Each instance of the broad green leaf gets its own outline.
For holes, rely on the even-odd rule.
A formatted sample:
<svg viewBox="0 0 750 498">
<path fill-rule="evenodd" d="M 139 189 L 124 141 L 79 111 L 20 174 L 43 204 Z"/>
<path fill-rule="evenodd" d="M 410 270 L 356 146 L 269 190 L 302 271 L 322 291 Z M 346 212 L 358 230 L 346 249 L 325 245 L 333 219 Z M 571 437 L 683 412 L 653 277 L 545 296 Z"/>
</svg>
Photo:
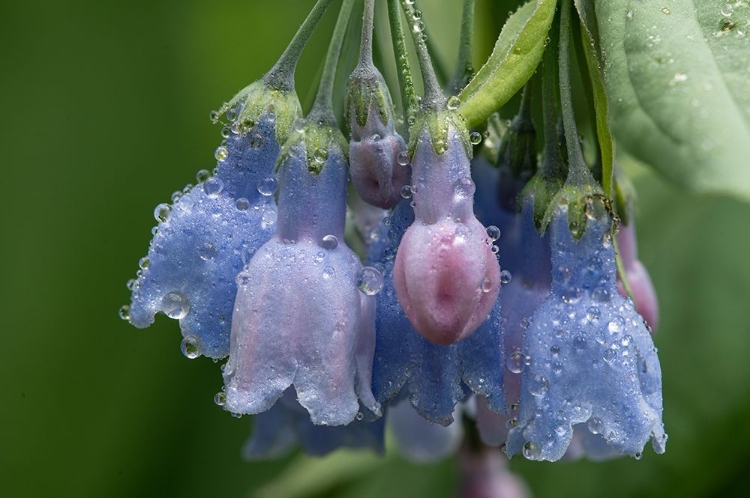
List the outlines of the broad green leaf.
<svg viewBox="0 0 750 498">
<path fill-rule="evenodd" d="M 746 2 L 674 0 L 669 2 L 637 2 L 625 0 L 597 0 L 595 6 L 604 70 L 604 81 L 610 104 L 610 121 L 615 138 L 637 158 L 650 164 L 673 182 L 697 192 L 729 194 L 750 201 L 750 90 L 750 39 L 748 35 L 750 8 Z"/>
<path fill-rule="evenodd" d="M 490 57 L 459 96 L 462 103 L 459 110 L 466 118 L 470 127 L 479 125 L 509 100 L 530 78 L 540 61 L 545 47 L 547 35 L 554 16 L 556 0 L 533 0 L 525 4 L 509 17 L 500 34 Z"/>
</svg>

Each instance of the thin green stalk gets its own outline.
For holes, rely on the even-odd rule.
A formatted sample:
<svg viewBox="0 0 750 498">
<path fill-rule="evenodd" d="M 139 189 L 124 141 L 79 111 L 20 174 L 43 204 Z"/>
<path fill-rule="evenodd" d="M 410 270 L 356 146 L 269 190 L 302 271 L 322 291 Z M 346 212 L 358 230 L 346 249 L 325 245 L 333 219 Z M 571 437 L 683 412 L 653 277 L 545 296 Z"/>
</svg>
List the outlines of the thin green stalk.
<svg viewBox="0 0 750 498">
<path fill-rule="evenodd" d="M 542 173 L 547 180 L 554 180 L 564 177 L 564 167 L 558 139 L 557 126 L 559 112 L 557 108 L 558 82 L 557 62 L 558 56 L 556 43 L 549 43 L 543 55 L 542 101 L 545 144 L 545 159 L 542 163 Z M 553 34 L 558 24 L 554 21 L 549 34 Z"/>
<path fill-rule="evenodd" d="M 318 0 L 284 52 L 276 63 L 264 77 L 264 81 L 270 87 L 285 91 L 292 91 L 294 88 L 294 73 L 302 52 L 305 46 L 325 13 L 333 0 Z"/>
<path fill-rule="evenodd" d="M 441 109 L 445 107 L 446 101 L 436 75 L 428 49 L 422 33 L 424 24 L 420 18 L 415 17 L 413 4 L 408 4 L 403 1 L 402 6 L 406 15 L 408 22 L 412 23 L 411 30 L 412 36 L 417 52 L 424 88 L 423 107 L 433 109 Z"/>
<path fill-rule="evenodd" d="M 464 0 L 460 36 L 458 58 L 456 71 L 450 86 L 451 86 L 451 93 L 458 94 L 473 76 L 474 72 L 473 65 L 473 34 L 474 30 L 475 0 Z"/>
<path fill-rule="evenodd" d="M 362 35 L 360 48 L 359 65 L 373 65 L 373 52 L 372 48 L 373 42 L 373 30 L 374 12 L 375 0 L 365 0 L 363 15 Z"/>
<path fill-rule="evenodd" d="M 335 76 L 342 45 L 351 13 L 355 0 L 344 0 L 332 35 L 327 54 L 323 71 L 314 103 L 309 115 L 309 119 L 315 120 L 329 125 L 336 126 L 336 122 L 333 107 L 333 96 Z"/>
<path fill-rule="evenodd" d="M 569 172 L 568 181 L 573 184 L 580 185 L 596 183 L 585 161 L 580 145 L 572 100 L 570 57 L 570 22 L 572 7 L 572 0 L 562 0 L 559 45 L 559 70 L 560 94 L 564 131 L 568 155 Z"/>
<path fill-rule="evenodd" d="M 398 4 L 399 0 L 388 0 L 388 11 L 390 28 L 397 68 L 398 77 L 403 108 L 408 122 L 412 122 L 416 114 L 418 108 L 416 100 L 412 76 L 406 48 L 406 43 L 401 22 L 401 16 Z"/>
</svg>

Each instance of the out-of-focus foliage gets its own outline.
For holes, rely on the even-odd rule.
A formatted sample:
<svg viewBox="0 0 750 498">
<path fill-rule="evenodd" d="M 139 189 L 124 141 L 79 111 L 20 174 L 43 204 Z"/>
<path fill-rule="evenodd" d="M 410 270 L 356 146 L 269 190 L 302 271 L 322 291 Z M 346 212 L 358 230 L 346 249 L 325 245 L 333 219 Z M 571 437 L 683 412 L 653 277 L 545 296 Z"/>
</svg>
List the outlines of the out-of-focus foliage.
<svg viewBox="0 0 750 498">
<path fill-rule="evenodd" d="M 451 461 L 425 467 L 409 464 L 392 455 L 383 460 L 366 457 L 316 461 L 296 455 L 281 462 L 244 463 L 239 451 L 249 430 L 249 419 L 235 420 L 212 403 L 222 381 L 218 366 L 205 359 L 189 361 L 180 354 L 178 324 L 161 316 L 150 330 L 138 330 L 117 318 L 117 309 L 129 299 L 125 281 L 133 276 L 149 242 L 153 207 L 193 179 L 196 171 L 214 166 L 213 151 L 220 140 L 219 129 L 210 124 L 207 113 L 266 70 L 284 48 L 313 2 L 203 1 L 78 1 L 70 2 L 5 2 L 0 9 L 0 166 L 2 170 L 0 269 L 0 328 L 3 344 L 0 366 L 0 497 L 157 497 L 252 496 L 266 486 L 266 496 L 330 496 L 341 497 L 420 496 L 453 497 L 459 474 Z M 745 473 L 750 460 L 750 329 L 746 313 L 750 290 L 750 207 L 727 199 L 688 197 L 643 171 L 634 177 L 639 193 L 638 223 L 641 259 L 651 272 L 662 305 L 662 323 L 656 338 L 664 375 L 664 419 L 670 435 L 668 452 L 661 457 L 648 450 L 642 460 L 547 465 L 515 459 L 510 465 L 524 476 L 538 497 L 658 497 L 748 496 L 750 489 Z M 298 74 L 300 96 L 312 88 L 335 16 L 329 15 L 303 58 Z M 478 35 L 492 46 L 488 20 L 505 21 L 507 10 L 488 0 L 480 0 Z M 437 0 L 421 0 L 426 21 L 450 27 Z M 455 46 L 452 40 L 439 39 L 438 48 Z"/>
</svg>

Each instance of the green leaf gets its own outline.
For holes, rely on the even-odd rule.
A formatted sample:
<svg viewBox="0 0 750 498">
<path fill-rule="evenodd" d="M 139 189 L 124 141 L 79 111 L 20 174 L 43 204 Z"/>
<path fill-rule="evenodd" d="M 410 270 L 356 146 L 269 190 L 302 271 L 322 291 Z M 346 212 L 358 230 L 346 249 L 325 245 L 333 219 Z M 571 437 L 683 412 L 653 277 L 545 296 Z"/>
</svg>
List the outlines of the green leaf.
<svg viewBox="0 0 750 498">
<path fill-rule="evenodd" d="M 482 123 L 510 99 L 530 78 L 540 61 L 545 47 L 547 35 L 554 16 L 556 0 L 530 0 L 509 17 L 500 34 L 490 57 L 459 96 L 462 102 L 459 111 L 467 118 L 468 127 L 476 127 Z"/>
<path fill-rule="evenodd" d="M 750 200 L 750 169 L 747 164 L 750 153 L 750 37 L 747 32 L 750 15 L 750 8 L 745 1 L 728 10 L 725 1 L 708 1 L 676 0 L 669 2 L 634 2 L 626 0 L 597 0 L 595 6 L 604 70 L 604 83 L 609 99 L 611 117 L 610 121 L 615 138 L 635 157 L 650 164 L 671 181 L 697 192 L 729 194 L 746 201 Z"/>
</svg>

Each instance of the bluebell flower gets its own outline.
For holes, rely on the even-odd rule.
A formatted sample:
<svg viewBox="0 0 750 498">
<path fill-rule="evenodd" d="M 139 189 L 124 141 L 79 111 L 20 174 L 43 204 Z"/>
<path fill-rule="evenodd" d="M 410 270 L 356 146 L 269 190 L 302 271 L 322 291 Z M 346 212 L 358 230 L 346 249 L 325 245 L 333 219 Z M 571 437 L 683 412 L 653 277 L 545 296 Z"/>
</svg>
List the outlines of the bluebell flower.
<svg viewBox="0 0 750 498">
<path fill-rule="evenodd" d="M 364 415 L 348 425 L 332 427 L 313 424 L 307 412 L 299 403 L 293 390 L 288 388 L 279 401 L 269 410 L 253 417 L 252 432 L 242 449 L 244 459 L 252 460 L 284 457 L 298 445 L 309 455 L 324 456 L 335 450 L 343 448 L 356 449 L 368 449 L 382 455 L 384 451 L 384 439 L 385 417 L 374 420 L 366 419 Z"/>
<path fill-rule="evenodd" d="M 584 232 L 578 241 L 571 232 L 567 205 L 556 205 L 551 216 L 552 258 L 552 293 L 534 314 L 524 340 L 524 352 L 530 358 L 522 373 L 520 410 L 518 424 L 509 434 L 507 449 L 509 455 L 523 453 L 528 459 L 556 461 L 564 455 L 572 439 L 575 426 L 585 427 L 599 446 L 603 444 L 618 454 L 640 456 L 649 439 L 657 453 L 664 452 L 666 437 L 662 423 L 661 372 L 656 350 L 642 318 L 635 310 L 632 301 L 618 295 L 615 278 L 616 270 L 611 236 L 612 222 L 600 200 L 595 197 L 588 200 Z"/>
<path fill-rule="evenodd" d="M 503 390 L 503 350 L 499 300 L 495 301 L 493 311 L 476 332 L 468 338 L 449 346 L 433 344 L 420 335 L 412 326 L 396 296 L 393 279 L 393 270 L 397 251 L 404 233 L 414 220 L 414 213 L 407 198 L 399 203 L 388 219 L 388 229 L 371 248 L 368 257 L 368 264 L 381 267 L 384 279 L 383 289 L 377 294 L 376 341 L 373 369 L 373 392 L 382 405 L 393 400 L 403 391 L 418 413 L 427 420 L 446 426 L 453 422 L 454 407 L 472 391 L 486 397 L 494 410 L 501 411 L 505 408 Z"/>
<path fill-rule="evenodd" d="M 218 165 L 214 176 L 210 176 L 194 187 L 188 187 L 183 195 L 175 194 L 174 203 L 156 206 L 155 216 L 159 222 L 147 256 L 141 260 L 139 274 L 132 286 L 133 293 L 129 316 L 131 323 L 140 328 L 149 326 L 158 312 L 179 320 L 183 335 L 183 353 L 192 358 L 201 354 L 213 358 L 222 358 L 228 354 L 232 307 L 237 288 L 234 278 L 258 248 L 273 234 L 276 217 L 276 207 L 272 197 L 275 182 L 273 170 L 289 117 L 299 113 L 299 104 L 294 92 L 284 93 L 270 88 L 262 81 L 249 86 L 238 95 L 227 112 L 234 121 L 227 129 L 227 141 L 216 150 Z"/>
<path fill-rule="evenodd" d="M 373 297 L 357 288 L 362 263 L 343 241 L 346 205 L 347 167 L 343 138 L 338 130 L 308 122 L 294 131 L 280 155 L 280 177 L 279 210 L 276 234 L 255 255 L 238 277 L 239 286 L 233 314 L 230 356 L 224 370 L 226 393 L 225 409 L 238 414 L 256 414 L 268 410 L 294 384 L 300 404 L 309 412 L 312 423 L 322 425 L 344 425 L 354 420 L 359 410 L 358 398 L 375 414 L 381 410 L 371 393 L 370 384 L 372 350 L 374 346 L 372 305 L 367 303 Z"/>
</svg>

